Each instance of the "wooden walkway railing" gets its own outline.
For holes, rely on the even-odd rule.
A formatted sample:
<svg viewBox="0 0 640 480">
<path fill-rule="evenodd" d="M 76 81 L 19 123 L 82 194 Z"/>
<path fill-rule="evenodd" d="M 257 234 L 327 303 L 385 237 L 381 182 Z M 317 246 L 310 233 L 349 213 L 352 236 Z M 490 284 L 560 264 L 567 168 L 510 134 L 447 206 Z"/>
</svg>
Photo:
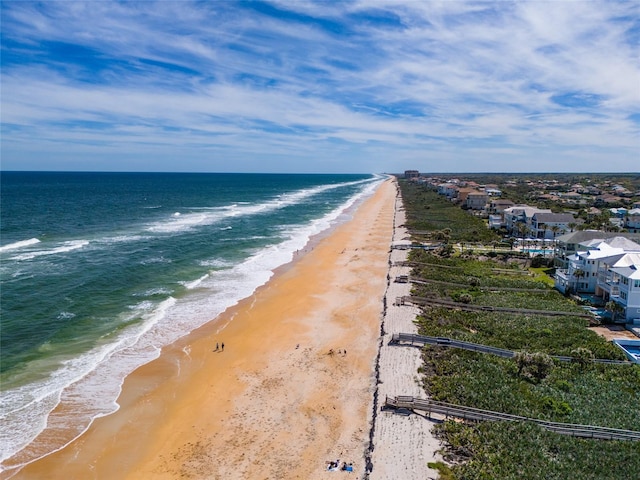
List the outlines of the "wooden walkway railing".
<svg viewBox="0 0 640 480">
<path fill-rule="evenodd" d="M 426 399 L 421 399 L 410 396 L 386 397 L 385 407 L 396 409 L 417 410 L 426 412 L 430 415 L 436 413 L 474 421 L 515 421 L 535 423 L 546 429 L 560 434 L 586 438 L 610 440 L 619 440 L 640 441 L 640 432 L 628 430 L 596 426 L 552 422 L 520 416 L 507 414 L 458 405 Z"/>
<path fill-rule="evenodd" d="M 414 304 L 417 305 L 440 305 L 453 307 L 468 311 L 490 311 L 514 313 L 531 314 L 549 316 L 571 316 L 585 318 L 593 320 L 593 315 L 589 313 L 578 312 L 558 311 L 527 309 L 522 309 L 506 307 L 482 306 L 463 303 L 440 299 L 414 296 L 402 296 L 396 298 L 396 305 Z"/>
<path fill-rule="evenodd" d="M 515 292 L 538 293 L 550 293 L 555 291 L 551 288 L 545 289 L 539 289 L 517 288 L 511 287 L 483 286 L 472 287 L 468 284 L 456 283 L 436 280 L 420 278 L 405 275 L 401 275 L 396 278 L 406 278 L 406 281 L 400 283 L 431 284 L 432 284 L 463 288 L 476 288 L 481 291 L 496 292 Z"/>
<path fill-rule="evenodd" d="M 390 343 L 394 344 L 427 345 L 433 345 L 453 348 L 457 348 L 499 356 L 505 358 L 513 358 L 517 352 L 485 345 L 442 337 L 435 337 L 406 333 L 394 333 Z M 621 365 L 635 365 L 631 362 L 622 360 L 600 359 L 593 359 L 592 362 L 599 363 Z M 551 357 L 559 361 L 566 362 L 578 361 L 574 357 L 550 355 Z"/>
</svg>

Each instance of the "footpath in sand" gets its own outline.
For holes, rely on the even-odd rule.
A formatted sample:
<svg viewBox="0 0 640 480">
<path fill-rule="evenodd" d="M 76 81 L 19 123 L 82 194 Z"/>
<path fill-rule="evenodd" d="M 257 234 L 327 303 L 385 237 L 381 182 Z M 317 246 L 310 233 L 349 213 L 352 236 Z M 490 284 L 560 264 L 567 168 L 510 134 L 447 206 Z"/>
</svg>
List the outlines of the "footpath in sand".
<svg viewBox="0 0 640 480">
<path fill-rule="evenodd" d="M 390 256 L 389 283 L 385 299 L 387 307 L 383 322 L 384 333 L 380 350 L 379 363 L 379 382 L 377 392 L 377 411 L 375 416 L 369 480 L 380 480 L 398 479 L 407 480 L 424 480 L 438 477 L 438 472 L 429 468 L 426 464 L 442 459 L 436 453 L 439 447 L 439 441 L 430 433 L 434 421 L 415 414 L 407 416 L 381 410 L 386 398 L 402 395 L 426 398 L 417 369 L 422 365 L 420 349 L 406 346 L 389 345 L 393 333 L 418 333 L 414 321 L 420 310 L 412 305 L 395 305 L 396 298 L 410 294 L 411 284 L 394 282 L 397 276 L 410 274 L 410 268 L 399 264 L 406 261 L 408 250 L 392 249 Z M 405 215 L 400 198 L 397 198 L 393 242 L 400 242 L 409 237 L 404 227 Z"/>
<path fill-rule="evenodd" d="M 25 467 L 13 478 L 36 479 L 227 479 L 325 479 L 348 473 L 326 471 L 326 460 L 353 461 L 354 477 L 364 477 L 375 384 L 373 375 L 380 337 L 380 326 L 389 265 L 389 248 L 393 230 L 395 183 L 390 179 L 352 213 L 352 219 L 316 241 L 290 265 L 280 271 L 255 294 L 224 313 L 219 318 L 162 352 L 160 358 L 136 370 L 124 383 L 118 412 L 97 420 L 83 436 L 65 448 Z M 215 350 L 215 344 L 225 342 L 224 352 Z M 9 478 L 9 469 L 1 477 Z"/>
</svg>

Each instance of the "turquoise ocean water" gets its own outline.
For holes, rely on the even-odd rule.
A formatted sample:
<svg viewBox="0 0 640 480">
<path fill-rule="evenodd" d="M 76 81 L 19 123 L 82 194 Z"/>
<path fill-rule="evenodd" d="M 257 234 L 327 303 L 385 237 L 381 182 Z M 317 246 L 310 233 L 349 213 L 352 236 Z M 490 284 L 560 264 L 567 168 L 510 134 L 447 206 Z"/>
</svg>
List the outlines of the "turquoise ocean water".
<svg viewBox="0 0 640 480">
<path fill-rule="evenodd" d="M 161 348 L 209 321 L 268 281 L 274 269 L 290 261 L 295 251 L 303 248 L 310 238 L 344 219 L 350 206 L 370 195 L 383 177 L 370 175 L 198 174 L 2 172 L 1 178 L 0 241 L 0 343 L 0 426 L 0 454 L 3 461 L 22 450 L 26 462 L 65 445 L 37 444 L 36 437 L 45 427 L 83 432 L 94 418 L 114 412 L 123 379 L 137 367 L 157 357 Z M 62 401 L 72 406 L 73 415 L 49 418 L 50 412 Z"/>
</svg>

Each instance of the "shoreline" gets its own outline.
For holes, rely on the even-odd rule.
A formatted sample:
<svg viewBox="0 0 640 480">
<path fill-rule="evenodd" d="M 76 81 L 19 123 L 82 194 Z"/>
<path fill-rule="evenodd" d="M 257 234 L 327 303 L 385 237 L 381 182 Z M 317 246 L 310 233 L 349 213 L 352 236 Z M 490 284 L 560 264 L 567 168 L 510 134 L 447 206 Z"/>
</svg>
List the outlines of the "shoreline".
<svg viewBox="0 0 640 480">
<path fill-rule="evenodd" d="M 294 258 L 293 262 L 277 270 L 267 284 L 211 322 L 162 351 L 160 358 L 138 369 L 124 383 L 117 413 L 96 420 L 87 433 L 65 448 L 27 466 L 12 478 L 56 478 L 55 471 L 65 471 L 59 478 L 178 478 L 326 478 L 325 460 L 353 461 L 355 472 L 364 472 L 364 453 L 368 443 L 374 363 L 378 348 L 383 295 L 386 289 L 396 190 L 393 180 L 386 180 L 362 203 L 354 207 L 352 217 L 306 247 L 311 250 Z M 226 342 L 225 352 L 214 352 L 216 342 Z"/>
</svg>

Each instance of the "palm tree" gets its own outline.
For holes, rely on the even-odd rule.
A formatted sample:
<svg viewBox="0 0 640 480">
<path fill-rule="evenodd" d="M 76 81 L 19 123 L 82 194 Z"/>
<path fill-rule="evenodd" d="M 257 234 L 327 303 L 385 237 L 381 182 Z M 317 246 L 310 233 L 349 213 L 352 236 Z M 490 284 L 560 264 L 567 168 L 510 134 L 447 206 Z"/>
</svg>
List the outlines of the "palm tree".
<svg viewBox="0 0 640 480">
<path fill-rule="evenodd" d="M 520 234 L 522 240 L 522 244 L 524 247 L 524 240 L 529 230 L 528 226 L 524 223 L 521 222 L 517 224 L 517 229 L 519 234 Z"/>
<path fill-rule="evenodd" d="M 553 231 L 553 239 L 554 251 L 554 255 L 555 257 L 556 247 L 557 247 L 556 238 L 557 233 L 561 230 L 559 226 L 558 225 L 553 225 L 551 228 L 552 233 Z"/>
<path fill-rule="evenodd" d="M 610 311 L 612 316 L 611 321 L 614 322 L 616 317 L 616 314 L 624 313 L 624 307 L 616 302 L 611 300 L 605 304 L 605 310 Z"/>
<path fill-rule="evenodd" d="M 581 278 L 585 276 L 586 274 L 587 273 L 583 270 L 579 268 L 573 272 L 573 276 L 577 279 L 576 281 L 575 288 L 576 293 L 578 291 L 578 280 Z"/>
</svg>

